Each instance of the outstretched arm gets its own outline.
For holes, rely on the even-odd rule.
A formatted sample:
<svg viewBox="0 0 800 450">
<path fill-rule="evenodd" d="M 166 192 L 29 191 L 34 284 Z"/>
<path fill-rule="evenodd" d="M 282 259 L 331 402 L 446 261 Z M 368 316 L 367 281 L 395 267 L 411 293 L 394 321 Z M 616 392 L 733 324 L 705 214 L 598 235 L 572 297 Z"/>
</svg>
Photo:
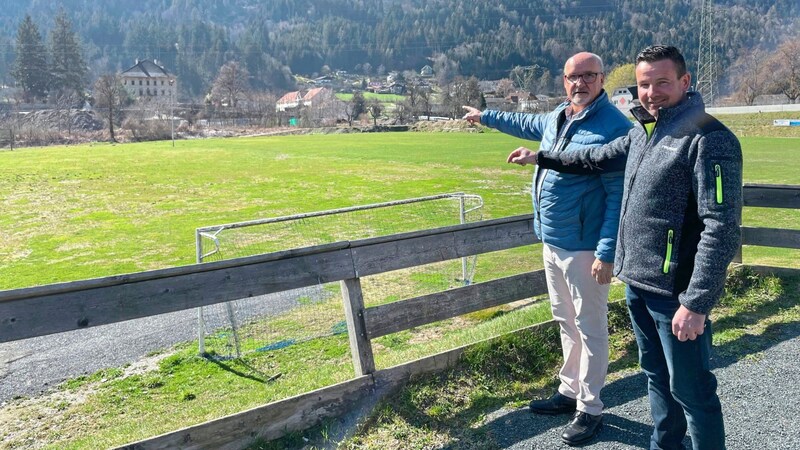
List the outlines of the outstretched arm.
<svg viewBox="0 0 800 450">
<path fill-rule="evenodd" d="M 535 156 L 535 163 L 544 168 L 564 173 L 579 174 L 594 174 L 624 171 L 630 144 L 630 138 L 625 135 L 611 142 L 599 147 L 590 147 L 568 152 L 538 151 Z"/>
<path fill-rule="evenodd" d="M 481 111 L 473 107 L 467 106 L 462 106 L 467 112 L 462 118 L 471 123 L 478 123 L 516 137 L 529 140 L 541 141 L 544 130 L 550 113 L 544 114 L 521 113 L 515 112 L 506 112 L 490 110 Z"/>
</svg>

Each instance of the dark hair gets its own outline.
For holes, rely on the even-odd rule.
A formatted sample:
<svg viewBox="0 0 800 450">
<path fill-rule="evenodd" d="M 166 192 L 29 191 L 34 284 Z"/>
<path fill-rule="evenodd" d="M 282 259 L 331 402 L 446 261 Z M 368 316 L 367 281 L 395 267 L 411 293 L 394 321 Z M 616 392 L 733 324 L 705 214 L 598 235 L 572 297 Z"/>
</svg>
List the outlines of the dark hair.
<svg viewBox="0 0 800 450">
<path fill-rule="evenodd" d="M 662 60 L 669 59 L 675 64 L 678 77 L 682 77 L 687 71 L 685 60 L 683 56 L 677 48 L 673 46 L 653 45 L 644 49 L 637 55 L 636 60 L 637 65 L 641 62 L 646 62 L 650 63 Z"/>
</svg>

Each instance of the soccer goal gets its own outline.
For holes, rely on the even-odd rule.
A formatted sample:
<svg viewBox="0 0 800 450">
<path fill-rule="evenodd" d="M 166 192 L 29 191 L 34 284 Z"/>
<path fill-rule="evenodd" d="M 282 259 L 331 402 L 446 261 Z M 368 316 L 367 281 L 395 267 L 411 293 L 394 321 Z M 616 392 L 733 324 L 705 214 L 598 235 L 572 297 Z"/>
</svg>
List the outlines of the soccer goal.
<svg viewBox="0 0 800 450">
<path fill-rule="evenodd" d="M 197 228 L 196 233 L 196 255 L 198 264 L 341 241 L 361 239 L 478 221 L 482 219 L 483 200 L 480 196 L 461 193 L 452 193 L 423 197 Z M 346 332 L 346 328 L 339 283 L 320 283 L 314 286 L 203 307 L 198 310 L 199 354 L 219 359 L 237 358 L 250 352 L 276 350 L 299 342 Z M 374 305 L 445 290 L 470 284 L 476 267 L 477 255 L 361 278 L 365 304 Z"/>
</svg>

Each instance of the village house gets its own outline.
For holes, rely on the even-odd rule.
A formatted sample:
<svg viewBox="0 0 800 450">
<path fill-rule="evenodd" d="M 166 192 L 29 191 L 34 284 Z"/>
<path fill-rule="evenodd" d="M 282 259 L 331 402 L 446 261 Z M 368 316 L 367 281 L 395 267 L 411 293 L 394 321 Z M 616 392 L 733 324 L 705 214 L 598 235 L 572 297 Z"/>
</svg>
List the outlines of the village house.
<svg viewBox="0 0 800 450">
<path fill-rule="evenodd" d="M 539 112 L 542 108 L 543 103 L 533 93 L 524 91 L 510 92 L 505 98 L 505 101 L 516 106 L 516 110 L 520 112 Z"/>
<path fill-rule="evenodd" d="M 276 103 L 276 111 L 280 112 L 284 112 L 290 109 L 298 108 L 302 106 L 312 108 L 317 107 L 326 102 L 335 99 L 333 91 L 323 87 L 311 89 L 304 93 L 297 91 L 290 92 L 281 97 Z"/>
<path fill-rule="evenodd" d="M 626 86 L 614 88 L 611 95 L 611 102 L 621 111 L 627 114 L 638 102 L 638 90 L 636 85 L 629 86 Z"/>
<path fill-rule="evenodd" d="M 285 118 L 288 125 L 297 125 L 301 119 L 311 122 L 307 125 L 329 125 L 334 124 L 338 121 L 346 119 L 345 104 L 336 98 L 332 90 L 324 87 L 311 89 L 304 93 L 300 91 L 289 92 L 282 96 L 276 103 L 276 110 L 281 118 Z"/>
<path fill-rule="evenodd" d="M 158 64 L 157 60 L 144 60 L 140 61 L 137 59 L 135 65 L 124 71 L 120 75 L 123 85 L 134 99 L 160 99 L 164 101 L 171 101 L 176 98 L 177 90 L 177 86 L 174 75 L 167 72 L 166 69 Z"/>
<path fill-rule="evenodd" d="M 434 75 L 434 71 L 432 67 L 428 65 L 425 65 L 420 71 L 420 76 L 424 78 L 432 78 Z"/>
</svg>

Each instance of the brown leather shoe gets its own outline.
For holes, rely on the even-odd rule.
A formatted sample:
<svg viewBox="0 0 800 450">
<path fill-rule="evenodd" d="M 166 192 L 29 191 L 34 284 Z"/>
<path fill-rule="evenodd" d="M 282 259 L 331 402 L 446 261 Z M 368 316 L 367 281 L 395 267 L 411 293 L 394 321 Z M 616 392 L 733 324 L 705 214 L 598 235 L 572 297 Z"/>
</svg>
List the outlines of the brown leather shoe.
<svg viewBox="0 0 800 450">
<path fill-rule="evenodd" d="M 559 392 L 557 392 L 548 399 L 540 400 L 535 400 L 530 403 L 530 410 L 532 413 L 552 415 L 570 413 L 574 413 L 576 410 L 576 400 L 565 396 Z"/>
<path fill-rule="evenodd" d="M 578 410 L 571 421 L 564 430 L 561 436 L 562 440 L 567 444 L 571 446 L 583 444 L 595 438 L 602 429 L 602 414 L 598 415 L 592 415 Z"/>
</svg>

